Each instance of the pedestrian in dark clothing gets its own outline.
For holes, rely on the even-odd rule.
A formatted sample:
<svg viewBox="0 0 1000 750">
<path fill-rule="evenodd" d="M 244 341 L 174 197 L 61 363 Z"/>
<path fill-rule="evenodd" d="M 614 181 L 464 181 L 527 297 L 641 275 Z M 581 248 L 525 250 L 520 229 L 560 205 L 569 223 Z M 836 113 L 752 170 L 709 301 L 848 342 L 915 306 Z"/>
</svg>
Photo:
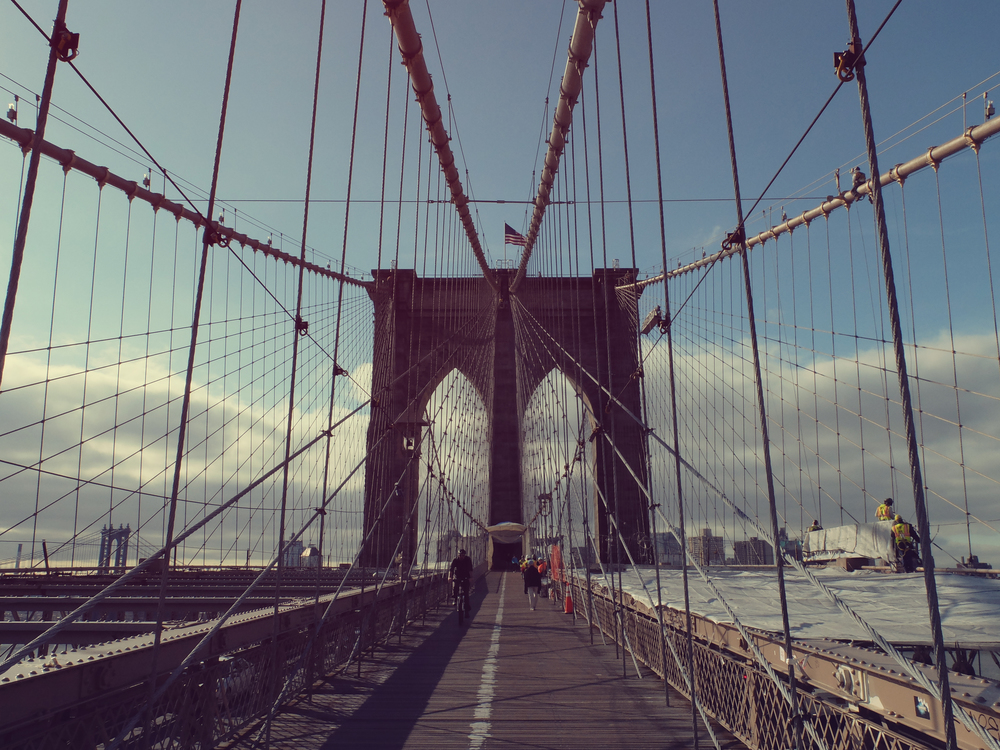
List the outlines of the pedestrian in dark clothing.
<svg viewBox="0 0 1000 750">
<path fill-rule="evenodd" d="M 535 610 L 536 605 L 541 585 L 541 576 L 534 561 L 531 561 L 525 569 L 523 573 L 525 592 L 528 596 L 529 606 L 531 610 Z"/>
<path fill-rule="evenodd" d="M 458 556 L 452 560 L 449 572 L 449 577 L 454 583 L 453 597 L 458 598 L 460 586 L 468 591 L 473 569 L 473 563 L 465 549 L 461 549 Z"/>
</svg>

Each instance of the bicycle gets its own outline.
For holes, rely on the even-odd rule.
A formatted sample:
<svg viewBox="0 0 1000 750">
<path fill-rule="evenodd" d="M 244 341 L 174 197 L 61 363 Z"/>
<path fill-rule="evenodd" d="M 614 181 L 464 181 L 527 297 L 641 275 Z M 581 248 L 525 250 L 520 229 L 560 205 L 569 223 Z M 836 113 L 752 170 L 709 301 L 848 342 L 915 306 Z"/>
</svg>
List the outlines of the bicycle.
<svg viewBox="0 0 1000 750">
<path fill-rule="evenodd" d="M 469 579 L 456 579 L 454 582 L 453 596 L 458 614 L 458 619 L 459 625 L 462 625 L 466 619 L 471 617 L 471 606 L 469 592 Z"/>
</svg>

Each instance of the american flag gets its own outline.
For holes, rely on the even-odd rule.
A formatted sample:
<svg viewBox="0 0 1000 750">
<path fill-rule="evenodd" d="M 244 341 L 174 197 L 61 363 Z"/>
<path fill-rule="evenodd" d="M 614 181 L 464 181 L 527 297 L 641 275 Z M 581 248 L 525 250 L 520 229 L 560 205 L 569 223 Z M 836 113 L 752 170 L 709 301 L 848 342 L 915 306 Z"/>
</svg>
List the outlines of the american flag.
<svg viewBox="0 0 1000 750">
<path fill-rule="evenodd" d="M 510 225 L 505 223 L 505 244 L 511 244 L 526 247 L 526 238 L 522 235 L 513 229 Z"/>
</svg>

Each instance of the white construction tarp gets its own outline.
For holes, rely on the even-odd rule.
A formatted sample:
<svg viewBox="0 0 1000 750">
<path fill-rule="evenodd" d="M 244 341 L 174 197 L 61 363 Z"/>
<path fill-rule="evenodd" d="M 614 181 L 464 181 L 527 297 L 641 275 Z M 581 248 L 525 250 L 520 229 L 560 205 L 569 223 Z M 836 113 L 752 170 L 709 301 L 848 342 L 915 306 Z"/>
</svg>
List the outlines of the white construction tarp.
<svg viewBox="0 0 1000 750">
<path fill-rule="evenodd" d="M 872 571 L 847 572 L 839 568 L 827 567 L 812 572 L 883 636 L 896 643 L 931 643 L 931 635 L 923 573 L 889 574 Z M 945 641 L 951 644 L 1000 644 L 1000 579 L 937 572 L 936 580 Z M 767 631 L 782 632 L 782 618 L 775 570 L 749 571 L 710 567 L 706 570 L 719 592 L 744 625 Z M 829 638 L 870 640 L 867 633 L 828 599 L 821 590 L 794 569 L 785 568 L 785 575 L 791 633 L 797 639 Z M 689 570 L 691 610 L 718 623 L 733 622 L 723 604 L 695 570 Z M 623 574 L 623 588 L 639 602 L 648 606 L 656 602 L 655 573 L 651 568 L 642 568 L 638 578 L 633 571 Z M 663 604 L 683 612 L 684 604 L 681 570 L 661 570 Z M 611 582 L 594 575 L 594 583 L 609 587 Z"/>
<path fill-rule="evenodd" d="M 891 560 L 894 554 L 891 531 L 893 522 L 886 521 L 870 524 L 858 524 L 835 527 L 806 533 L 803 539 L 803 560 L 808 561 L 817 561 L 832 560 L 843 557 L 861 557 L 875 559 Z"/>
</svg>

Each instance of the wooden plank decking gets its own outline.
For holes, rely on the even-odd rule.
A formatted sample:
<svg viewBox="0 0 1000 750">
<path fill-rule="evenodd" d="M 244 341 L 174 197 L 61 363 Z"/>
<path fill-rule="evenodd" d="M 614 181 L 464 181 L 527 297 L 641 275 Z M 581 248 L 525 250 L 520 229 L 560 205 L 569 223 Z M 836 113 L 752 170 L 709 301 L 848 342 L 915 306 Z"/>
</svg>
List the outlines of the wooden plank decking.
<svg viewBox="0 0 1000 750">
<path fill-rule="evenodd" d="M 662 749 L 694 747 L 689 704 L 675 692 L 671 694 L 672 709 L 665 706 L 663 683 L 648 671 L 639 679 L 629 658 L 626 678 L 613 644 L 604 645 L 595 630 L 593 646 L 587 624 L 562 613 L 562 605 L 540 599 L 536 611 L 529 611 L 518 574 L 493 574 L 479 581 L 473 593 L 473 621 L 460 627 L 455 612 L 443 607 L 429 616 L 426 624 L 415 623 L 402 638 L 362 665 L 360 678 L 354 666 L 345 674 L 330 678 L 310 699 L 302 698 L 278 717 L 272 727 L 271 748 L 293 749 L 372 748 L 391 750 L 469 748 L 486 750 L 522 748 L 537 750 L 552 748 Z M 729 736 L 719 736 L 724 748 L 743 747 Z M 701 748 L 712 747 L 703 728 L 699 729 Z"/>
</svg>

